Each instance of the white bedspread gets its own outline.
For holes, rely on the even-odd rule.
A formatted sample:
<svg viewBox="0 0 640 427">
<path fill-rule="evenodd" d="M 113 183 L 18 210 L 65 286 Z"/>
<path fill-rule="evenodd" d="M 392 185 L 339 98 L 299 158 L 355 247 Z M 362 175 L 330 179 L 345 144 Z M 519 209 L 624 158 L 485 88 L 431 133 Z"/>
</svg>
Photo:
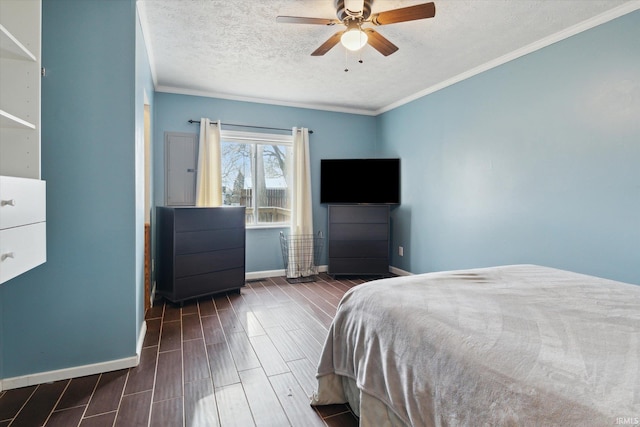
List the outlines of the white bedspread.
<svg viewBox="0 0 640 427">
<path fill-rule="evenodd" d="M 344 295 L 326 341 L 318 369 L 318 389 L 311 404 L 346 403 L 350 393 L 343 388 L 345 377 L 355 380 L 361 394 L 350 402 L 382 401 L 405 425 L 420 426 L 603 426 L 623 425 L 635 421 L 640 425 L 640 287 L 530 264 L 407 276 L 370 282 L 355 287 Z M 353 408 L 361 414 L 361 425 L 384 425 L 383 421 L 367 415 L 367 406 Z"/>
</svg>

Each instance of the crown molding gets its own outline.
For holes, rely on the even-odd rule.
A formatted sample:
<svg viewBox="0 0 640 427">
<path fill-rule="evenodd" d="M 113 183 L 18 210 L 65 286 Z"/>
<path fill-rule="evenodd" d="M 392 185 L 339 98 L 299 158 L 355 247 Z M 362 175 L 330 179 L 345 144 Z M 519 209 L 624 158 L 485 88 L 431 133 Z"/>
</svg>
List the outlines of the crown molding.
<svg viewBox="0 0 640 427">
<path fill-rule="evenodd" d="M 379 115 L 442 89 L 486 71 L 499 66 L 533 52 L 565 39 L 610 21 L 614 19 L 640 9 L 640 0 L 634 0 L 570 27 L 488 62 L 423 90 L 393 103 L 376 111 L 374 115 Z"/>
<path fill-rule="evenodd" d="M 353 114 L 373 116 L 378 115 L 374 110 L 356 109 L 352 108 L 335 106 L 330 106 L 319 104 L 296 103 L 278 100 L 257 98 L 237 96 L 209 91 L 195 90 L 163 85 L 158 85 L 155 90 L 158 92 L 205 97 L 223 99 L 235 101 L 256 103 L 307 109 Z"/>
</svg>

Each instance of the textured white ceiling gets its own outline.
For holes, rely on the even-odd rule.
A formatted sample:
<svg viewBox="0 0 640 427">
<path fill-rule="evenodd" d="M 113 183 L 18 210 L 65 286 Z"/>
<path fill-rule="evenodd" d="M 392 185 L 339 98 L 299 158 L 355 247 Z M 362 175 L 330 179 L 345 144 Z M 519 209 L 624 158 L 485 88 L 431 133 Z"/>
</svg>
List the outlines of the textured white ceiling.
<svg viewBox="0 0 640 427">
<path fill-rule="evenodd" d="M 602 22 L 639 8 L 639 0 L 435 0 L 435 18 L 376 27 L 379 32 L 399 47 L 397 52 L 386 58 L 367 45 L 361 52 L 362 64 L 358 63 L 359 54 L 349 53 L 339 44 L 323 56 L 313 58 L 310 54 L 341 27 L 332 26 L 275 23 L 278 15 L 336 18 L 333 0 L 140 0 L 138 5 L 157 90 L 341 111 L 376 114 L 455 80 Z M 427 2 L 423 0 L 373 0 L 373 13 Z"/>
</svg>

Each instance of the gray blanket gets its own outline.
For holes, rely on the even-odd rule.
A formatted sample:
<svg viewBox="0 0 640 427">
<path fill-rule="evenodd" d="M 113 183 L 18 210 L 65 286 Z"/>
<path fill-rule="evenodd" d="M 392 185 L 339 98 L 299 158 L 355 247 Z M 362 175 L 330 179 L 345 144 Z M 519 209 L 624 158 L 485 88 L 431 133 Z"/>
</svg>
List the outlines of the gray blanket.
<svg viewBox="0 0 640 427">
<path fill-rule="evenodd" d="M 640 421 L 640 286 L 627 284 L 540 266 L 518 265 L 407 276 L 370 282 L 351 289 L 342 299 L 325 344 L 318 369 L 318 389 L 311 404 L 345 403 L 348 399 L 344 378 L 355 380 L 361 396 L 384 403 L 396 417 L 411 426 L 606 426 Z M 366 414 L 367 406 L 353 409 Z"/>
</svg>

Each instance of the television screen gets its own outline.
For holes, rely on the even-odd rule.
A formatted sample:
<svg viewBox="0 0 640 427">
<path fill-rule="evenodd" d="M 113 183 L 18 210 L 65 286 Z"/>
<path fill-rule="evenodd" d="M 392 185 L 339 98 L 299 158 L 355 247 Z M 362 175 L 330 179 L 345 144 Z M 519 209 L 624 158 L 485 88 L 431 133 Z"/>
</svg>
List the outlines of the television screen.
<svg viewBox="0 0 640 427">
<path fill-rule="evenodd" d="M 330 204 L 400 204 L 400 159 L 321 159 L 321 165 L 320 202 Z"/>
</svg>

